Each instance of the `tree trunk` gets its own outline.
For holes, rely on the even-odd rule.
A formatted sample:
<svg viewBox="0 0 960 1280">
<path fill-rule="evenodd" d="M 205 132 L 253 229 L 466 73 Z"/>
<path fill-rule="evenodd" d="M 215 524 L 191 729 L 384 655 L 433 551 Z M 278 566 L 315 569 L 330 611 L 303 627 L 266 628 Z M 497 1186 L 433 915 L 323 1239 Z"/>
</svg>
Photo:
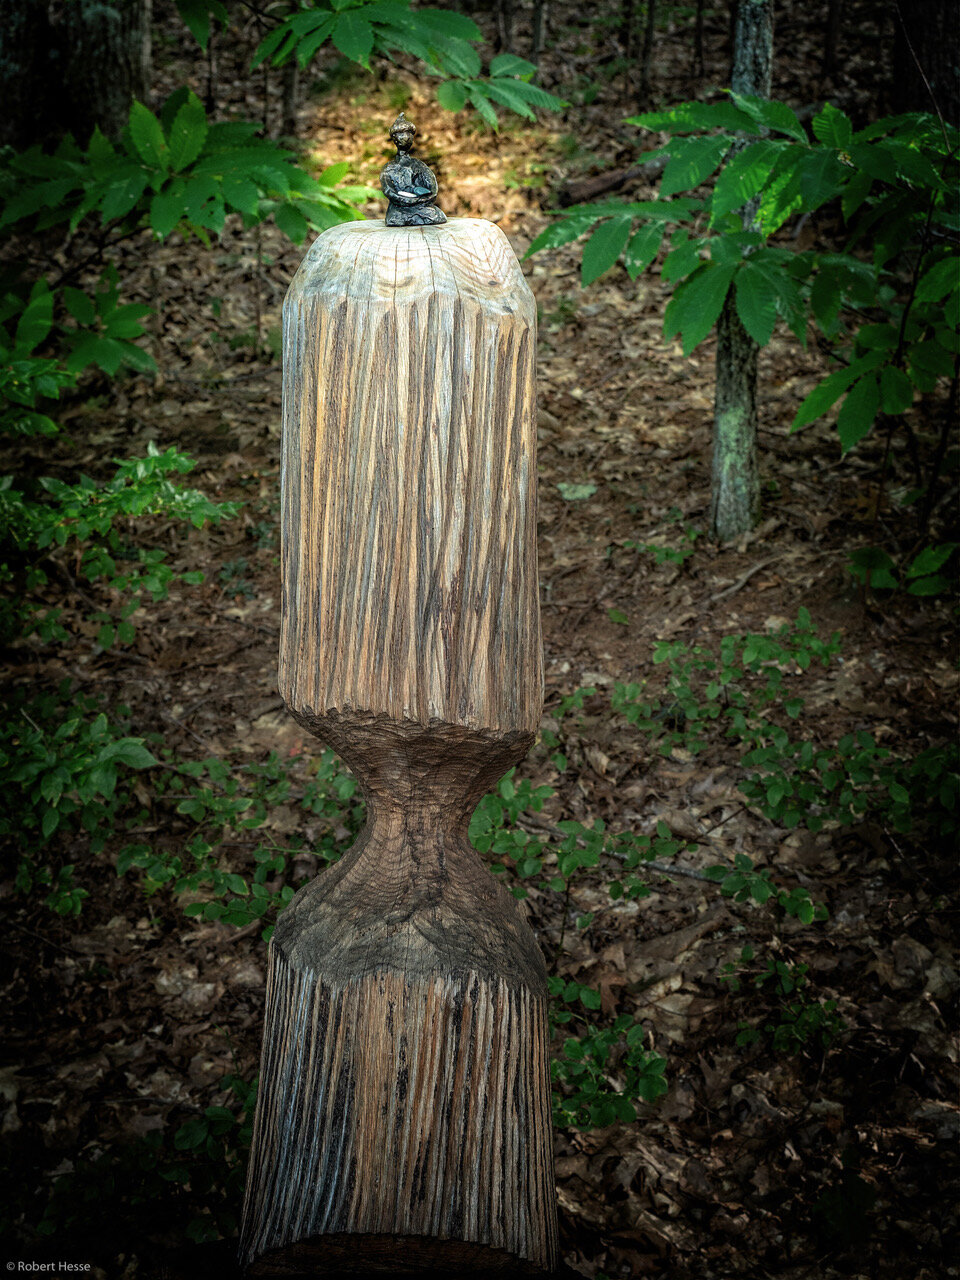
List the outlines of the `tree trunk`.
<svg viewBox="0 0 960 1280">
<path fill-rule="evenodd" d="M 65 0 L 55 22 L 64 55 L 61 106 L 62 119 L 77 139 L 85 142 L 96 125 L 108 136 L 117 136 L 127 123 L 132 99 L 145 99 L 149 89 L 151 48 L 150 32 L 151 0 L 129 0 L 113 5 L 97 0 Z"/>
<path fill-rule="evenodd" d="M 549 23 L 549 0 L 535 0 L 534 6 L 531 56 L 531 62 L 538 66 L 543 49 Z"/>
<path fill-rule="evenodd" d="M 21 148 L 71 133 L 84 144 L 96 125 L 108 136 L 116 136 L 127 123 L 132 99 L 145 97 L 149 88 L 151 0 L 129 0 L 113 5 L 97 0 L 67 0 L 54 6 L 43 0 L 0 0 L 0 99 L 3 103 L 0 141 Z"/>
<path fill-rule="evenodd" d="M 696 0 L 695 24 L 694 29 L 693 72 L 695 77 L 702 78 L 704 74 L 704 22 L 705 0 Z"/>
<path fill-rule="evenodd" d="M 641 57 L 640 91 L 642 107 L 648 105 L 651 95 L 651 87 L 650 74 L 655 33 L 656 13 L 656 0 L 646 0 L 646 16 Z"/>
<path fill-rule="evenodd" d="M 894 22 L 894 110 L 938 112 L 951 124 L 960 126 L 960 13 L 955 0 L 900 0 Z"/>
<path fill-rule="evenodd" d="M 0 101 L 3 105 L 0 114 L 0 144 L 21 148 L 44 138 L 50 125 L 50 113 L 46 87 L 54 81 L 54 57 L 51 49 L 47 7 L 43 0 L 0 0 Z"/>
<path fill-rule="evenodd" d="M 828 0 L 828 11 L 822 59 L 822 71 L 825 76 L 831 76 L 835 73 L 837 66 L 837 49 L 842 17 L 842 0 Z"/>
<path fill-rule="evenodd" d="M 734 292 L 730 290 L 718 322 L 710 527 L 712 535 L 722 542 L 738 538 L 754 527 L 760 516 L 760 489 L 757 432 L 756 394 L 758 346 L 743 328 L 735 309 Z M 769 97 L 771 87 L 773 35 L 771 0 L 740 0 L 736 18 L 731 87 L 737 93 Z M 755 227 L 756 205 L 751 204 L 741 211 L 744 229 Z"/>
</svg>

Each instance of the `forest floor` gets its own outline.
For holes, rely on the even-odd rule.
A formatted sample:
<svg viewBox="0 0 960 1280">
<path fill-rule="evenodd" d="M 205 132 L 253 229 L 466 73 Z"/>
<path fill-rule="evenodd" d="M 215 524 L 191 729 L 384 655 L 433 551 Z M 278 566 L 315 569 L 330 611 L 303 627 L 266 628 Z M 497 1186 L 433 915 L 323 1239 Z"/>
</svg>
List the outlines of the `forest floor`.
<svg viewBox="0 0 960 1280">
<path fill-rule="evenodd" d="M 618 268 L 581 292 L 577 249 L 568 246 L 523 263 L 540 310 L 540 554 L 548 727 L 561 735 L 569 764 L 560 773 L 542 743 L 518 772 L 555 791 L 540 817 L 649 833 L 659 821 L 690 846 L 643 900 L 611 902 L 601 873 L 581 873 L 568 896 L 532 889 L 525 908 L 558 973 L 601 988 L 604 1014 L 633 1013 L 668 1061 L 669 1092 L 635 1124 L 557 1133 L 557 1182 L 565 1260 L 588 1277 L 934 1280 L 957 1274 L 956 886 L 950 851 L 896 836 L 876 821 L 812 832 L 775 826 L 743 802 L 739 756 L 718 733 L 697 756 L 679 747 L 666 757 L 609 708 L 614 683 L 663 680 L 651 657 L 658 641 L 711 645 L 724 635 L 773 631 L 807 609 L 821 635 L 841 634 L 840 661 L 786 675 L 805 705 L 800 728 L 824 744 L 860 730 L 907 757 L 957 733 L 955 615 L 943 600 L 864 595 L 845 567 L 852 548 L 909 539 L 905 518 L 877 500 L 884 440 L 869 440 L 843 461 L 829 423 L 790 435 L 795 409 L 824 367 L 822 355 L 781 333 L 760 357 L 764 522 L 738 545 L 719 548 L 707 539 L 713 340 L 687 358 L 660 334 L 667 290 L 654 273 L 633 282 Z M 130 710 L 131 733 L 156 734 L 181 758 L 296 759 L 317 749 L 283 708 L 276 690 L 280 302 L 302 253 L 270 228 L 256 234 L 229 227 L 218 245 L 130 242 L 117 258 L 128 296 L 157 308 L 149 341 L 161 372 L 75 403 L 65 417 L 71 443 L 41 460 L 45 475 L 103 474 L 110 460 L 177 443 L 199 462 L 190 482 L 215 499 L 243 501 L 241 516 L 217 529 L 157 537 L 173 563 L 206 571 L 206 581 L 151 607 L 130 649 L 33 649 L 19 656 L 19 677 L 41 686 L 65 678 Z M 169 1274 L 190 1213 L 186 1190 L 175 1218 L 126 1195 L 121 1175 L 59 1221 L 45 1246 L 26 1243 L 57 1176 L 227 1100 L 222 1077 L 257 1073 L 267 947 L 258 934 L 188 919 L 164 892 L 146 898 L 135 877 L 118 878 L 106 854 L 82 870 L 91 895 L 80 917 L 57 918 L 5 887 L 4 1135 L 17 1256 L 70 1258 L 113 1280 Z M 390 123 L 400 106 L 417 122 L 448 213 L 497 220 L 520 256 L 540 229 L 562 181 L 632 160 L 635 131 L 618 122 L 632 107 L 615 83 L 567 124 L 510 124 L 496 137 L 440 110 L 409 75 L 379 83 L 351 77 L 304 101 L 299 132 L 327 162 L 351 159 L 354 179 L 376 181 Z M 719 978 L 744 947 L 808 969 L 810 1000 L 834 1000 L 843 1029 L 826 1045 L 814 1036 L 795 1053 L 776 1050 L 769 1035 L 740 1048 L 737 1024 L 775 1025 L 784 1005 L 768 987 L 732 993 Z M 828 906 L 824 923 L 778 922 L 769 908 L 724 898 L 702 872 L 742 853 Z M 658 57 L 659 91 L 672 99 L 700 90 L 683 69 L 689 54 L 667 34 Z M 825 89 L 805 82 L 802 30 L 782 64 L 780 92 L 799 106 Z M 852 68 L 844 106 L 867 111 L 878 72 Z M 295 805 L 280 805 L 270 824 L 277 838 L 315 835 Z M 886 494 L 911 485 L 908 455 L 895 440 L 887 466 Z M 174 35 L 168 38 L 158 98 L 183 75 Z M 586 686 L 598 691 L 560 724 L 559 700 Z M 677 563 L 623 546 L 631 541 L 692 552 Z M 558 43 L 550 55 L 585 76 L 589 61 Z M 719 23 L 707 83 L 723 83 Z M 919 411 L 913 427 L 925 449 L 937 428 Z M 569 501 L 557 485 L 588 485 L 589 497 Z"/>
</svg>

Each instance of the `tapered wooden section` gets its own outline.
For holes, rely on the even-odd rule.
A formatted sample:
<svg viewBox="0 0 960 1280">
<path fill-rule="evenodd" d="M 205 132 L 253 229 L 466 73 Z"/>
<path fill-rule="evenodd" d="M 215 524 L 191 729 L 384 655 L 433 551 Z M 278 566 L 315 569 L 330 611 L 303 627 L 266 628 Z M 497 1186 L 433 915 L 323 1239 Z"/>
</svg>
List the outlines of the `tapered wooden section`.
<svg viewBox="0 0 960 1280">
<path fill-rule="evenodd" d="M 285 307 L 280 691 L 293 715 L 344 758 L 360 780 L 367 800 L 367 825 L 345 857 L 299 892 L 280 917 L 271 943 L 261 1078 L 241 1239 L 241 1256 L 253 1274 L 546 1275 L 557 1263 L 544 962 L 534 936 L 510 894 L 487 873 L 468 840 L 468 823 L 479 799 L 530 747 L 539 723 L 543 693 L 535 549 L 535 304 L 505 237 L 488 222 L 454 219 L 440 227 L 388 228 L 382 223 L 347 224 L 319 236 L 292 284 Z"/>
<path fill-rule="evenodd" d="M 495 731 L 537 730 L 543 701 L 535 536 L 535 303 L 508 243 L 497 227 L 479 220 L 452 219 L 442 227 L 390 228 L 377 222 L 343 224 L 318 237 L 293 281 L 284 308 L 285 429 L 283 452 L 283 597 L 279 685 L 291 710 L 312 713 L 348 707 L 426 724 L 435 719 Z"/>
</svg>

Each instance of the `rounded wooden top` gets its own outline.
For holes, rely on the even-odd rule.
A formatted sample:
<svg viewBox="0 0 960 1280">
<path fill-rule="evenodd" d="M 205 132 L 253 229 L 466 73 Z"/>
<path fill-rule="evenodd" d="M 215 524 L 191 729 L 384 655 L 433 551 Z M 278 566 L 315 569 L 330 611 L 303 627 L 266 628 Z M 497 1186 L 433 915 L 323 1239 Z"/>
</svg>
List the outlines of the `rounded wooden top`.
<svg viewBox="0 0 960 1280">
<path fill-rule="evenodd" d="M 457 295 L 461 300 L 482 303 L 485 311 L 529 311 L 531 320 L 535 319 L 535 301 L 508 240 L 499 227 L 483 219 L 450 218 L 444 226 L 388 227 L 382 219 L 339 224 L 321 233 L 306 254 L 289 288 L 288 301 L 304 301 L 314 295 L 325 295 L 317 301 L 366 300 L 373 304 L 379 301 L 412 301 L 425 292 Z"/>
</svg>

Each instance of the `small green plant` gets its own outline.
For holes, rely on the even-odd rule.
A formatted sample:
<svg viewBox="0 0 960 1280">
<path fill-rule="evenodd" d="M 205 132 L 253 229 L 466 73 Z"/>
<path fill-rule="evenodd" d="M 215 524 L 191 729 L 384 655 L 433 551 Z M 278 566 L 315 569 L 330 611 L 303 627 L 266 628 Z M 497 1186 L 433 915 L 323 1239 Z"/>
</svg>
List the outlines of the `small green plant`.
<svg viewBox="0 0 960 1280">
<path fill-rule="evenodd" d="M 684 521 L 682 514 L 677 508 L 673 508 L 670 514 L 671 521 L 680 525 L 682 533 L 682 542 L 677 548 L 662 544 L 646 543 L 634 540 L 625 541 L 622 545 L 625 549 L 648 553 L 652 555 L 657 566 L 669 564 L 681 567 L 694 554 L 696 541 L 702 536 L 702 531 Z"/>
<path fill-rule="evenodd" d="M 827 1050 L 847 1025 L 836 1012 L 837 1000 L 819 1000 L 809 992 L 808 965 L 770 957 L 762 967 L 756 967 L 754 948 L 748 944 L 742 950 L 737 962 L 724 965 L 719 978 L 733 994 L 742 994 L 745 983 L 769 997 L 772 1004 L 772 1013 L 762 1027 L 742 1020 L 738 1023 L 737 1046 L 744 1047 L 757 1043 L 766 1033 L 776 1052 L 792 1055 L 815 1045 Z"/>
<path fill-rule="evenodd" d="M 250 570 L 250 564 L 245 557 L 239 557 L 235 560 L 225 561 L 218 575 L 218 580 L 227 595 L 234 597 L 252 598 L 256 592 L 252 582 L 245 576 Z"/>
<path fill-rule="evenodd" d="M 854 551 L 849 558 L 848 567 L 853 577 L 865 587 L 875 591 L 894 591 L 901 589 L 910 595 L 922 597 L 940 596 L 949 593 L 956 594 L 957 576 L 954 558 L 958 546 L 954 541 L 925 547 L 900 565 L 886 552 L 878 547 L 867 547 Z M 952 563 L 955 568 L 950 575 L 947 571 Z"/>
</svg>

